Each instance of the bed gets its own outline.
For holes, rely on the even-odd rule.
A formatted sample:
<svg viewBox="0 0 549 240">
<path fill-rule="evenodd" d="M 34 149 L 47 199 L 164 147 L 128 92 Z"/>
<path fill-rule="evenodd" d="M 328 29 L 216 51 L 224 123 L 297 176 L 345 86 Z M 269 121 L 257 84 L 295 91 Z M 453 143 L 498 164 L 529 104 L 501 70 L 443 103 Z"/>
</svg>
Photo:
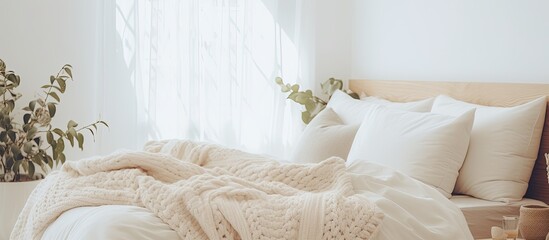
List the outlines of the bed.
<svg viewBox="0 0 549 240">
<path fill-rule="evenodd" d="M 407 102 L 434 97 L 443 94 L 468 102 L 491 106 L 511 107 L 522 104 L 542 96 L 549 96 L 549 84 L 490 83 L 435 82 L 421 81 L 385 81 L 363 80 L 350 80 L 350 88 L 356 92 L 364 92 L 369 95 L 376 96 L 392 101 Z M 519 209 L 521 205 L 530 204 L 536 204 L 540 205 L 549 204 L 549 187 L 544 153 L 549 153 L 549 106 L 547 106 L 545 121 L 537 158 L 534 165 L 526 194 L 522 200 L 505 203 L 494 201 L 488 201 L 464 195 L 455 195 L 450 200 L 456 204 L 463 212 L 467 220 L 470 229 L 476 238 L 490 238 L 490 226 L 499 226 L 503 215 L 519 215 Z"/>
<path fill-rule="evenodd" d="M 191 170 L 214 175 L 216 184 L 221 184 L 219 189 L 230 189 L 232 198 L 213 199 L 203 194 L 215 203 L 215 207 L 188 211 L 197 221 L 184 221 L 191 223 L 198 222 L 204 238 L 232 238 L 255 239 L 250 226 L 266 216 L 267 224 L 254 229 L 264 234 L 281 238 L 315 239 L 330 236 L 360 236 L 348 234 L 359 232 L 364 239 L 472 239 L 489 237 L 489 226 L 498 225 L 498 216 L 509 213 L 518 214 L 518 208 L 524 203 L 549 204 L 549 190 L 543 153 L 549 151 L 549 124 L 546 119 L 537 160 L 536 159 L 524 200 L 506 198 L 502 201 L 489 201 L 452 193 L 453 183 L 444 179 L 439 183 L 431 183 L 429 176 L 410 176 L 415 174 L 424 175 L 413 171 L 409 174 L 373 161 L 362 161 L 362 149 L 351 149 L 356 142 L 348 138 L 365 130 L 351 124 L 339 124 L 334 129 L 308 126 L 303 135 L 310 134 L 312 138 L 321 139 L 317 133 L 332 134 L 331 145 L 317 144 L 314 149 L 302 147 L 303 141 L 296 147 L 304 150 L 295 154 L 294 158 L 311 160 L 315 162 L 274 163 L 268 157 L 250 154 L 209 144 L 184 141 L 165 141 L 149 143 L 140 156 L 122 153 L 70 163 L 59 173 L 53 174 L 44 181 L 30 197 L 11 237 L 18 239 L 184 239 L 189 227 L 173 219 L 173 211 L 154 207 L 157 202 L 188 204 L 172 185 L 162 183 L 179 183 L 181 176 L 165 167 L 174 165 L 183 172 Z M 432 102 L 423 100 L 442 94 L 465 101 L 492 106 L 515 106 L 549 94 L 549 84 L 461 83 L 350 80 L 351 90 L 382 98 L 371 101 L 420 102 L 398 106 L 408 111 L 395 111 L 402 118 L 416 117 L 420 115 L 409 115 L 408 110 L 421 112 L 430 111 L 424 107 Z M 351 193 L 319 197 L 308 189 L 301 189 L 309 180 L 300 185 L 293 181 L 277 180 L 275 185 L 267 185 L 266 195 L 255 192 L 266 183 L 249 178 L 258 174 L 242 174 L 240 170 L 249 168 L 259 171 L 277 172 L 285 176 L 297 169 L 308 174 L 299 179 L 316 179 L 340 173 L 343 186 L 352 187 Z M 264 212 L 251 222 L 232 211 L 244 203 L 235 204 L 233 200 L 245 196 L 247 207 L 252 199 L 271 199 L 272 203 L 277 203 L 282 192 L 271 191 L 285 189 L 288 185 L 300 190 L 299 194 L 286 196 L 297 201 L 299 214 L 288 216 L 291 211 L 280 205 L 276 205 L 278 211 Z M 466 150 L 455 158 L 465 158 L 470 135 L 462 129 L 472 128 L 473 111 L 459 117 L 428 120 L 455 126 L 449 133 L 456 134 L 455 144 Z M 110 191 L 97 201 L 95 191 L 102 192 L 105 182 L 128 177 L 136 181 Z M 337 212 L 333 215 L 318 214 L 328 204 L 322 200 L 329 199 L 351 212 Z M 151 183 L 174 198 L 162 198 L 146 192 L 138 186 L 151 186 Z M 341 106 L 351 113 L 340 117 L 363 122 L 357 111 L 345 103 Z M 84 182 L 77 184 L 80 178 L 110 180 L 101 183 Z M 369 221 L 358 222 L 355 213 L 364 211 Z M 383 107 L 375 107 L 376 113 L 395 113 Z M 325 111 L 326 115 L 339 107 L 334 103 Z M 331 169 L 314 178 L 316 169 Z M 295 221 L 302 224 L 297 230 L 287 224 Z M 217 235 L 222 225 L 225 232 L 237 235 Z M 369 205 L 368 211 L 357 207 L 357 203 Z M 460 165 L 452 165 L 457 179 Z M 254 188 L 252 196 L 242 190 Z M 325 234 L 335 229 L 341 235 Z M 339 192 L 341 188 L 341 186 L 325 192 Z M 50 204 L 43 203 L 44 196 L 51 200 Z M 60 185 L 67 187 L 66 191 L 58 191 Z M 346 164 L 337 155 L 345 155 Z M 337 171 L 344 163 L 346 171 Z M 202 166 L 207 170 L 195 169 L 195 165 Z M 237 163 L 243 159 L 247 163 L 242 166 Z M 146 201 L 136 191 L 148 196 Z M 441 139 L 424 137 L 431 141 Z M 118 171 L 128 175 L 115 175 Z M 267 228 L 280 230 L 267 232 Z M 77 201 L 63 202 L 70 198 Z M 245 215 L 254 211 L 244 210 Z M 223 181 L 232 179 L 228 185 Z M 199 173 L 192 178 L 201 178 Z M 242 177 L 238 181 L 232 177 Z M 215 222 L 209 216 L 214 216 Z"/>
</svg>

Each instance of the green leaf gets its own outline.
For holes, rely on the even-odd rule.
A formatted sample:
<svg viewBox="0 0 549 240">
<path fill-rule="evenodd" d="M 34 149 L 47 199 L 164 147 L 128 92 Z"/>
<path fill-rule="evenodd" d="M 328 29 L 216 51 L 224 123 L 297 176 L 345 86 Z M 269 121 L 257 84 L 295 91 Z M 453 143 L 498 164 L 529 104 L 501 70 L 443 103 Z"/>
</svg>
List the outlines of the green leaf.
<svg viewBox="0 0 549 240">
<path fill-rule="evenodd" d="M 12 169 L 13 166 L 15 162 L 13 157 L 12 156 L 8 156 L 6 159 L 6 168 L 8 169 Z"/>
<path fill-rule="evenodd" d="M 28 172 L 28 162 L 27 161 L 23 161 L 22 164 L 21 164 L 25 172 Z"/>
<path fill-rule="evenodd" d="M 61 137 L 64 137 L 65 135 L 65 134 L 61 129 L 57 128 L 56 128 L 52 131 Z"/>
<path fill-rule="evenodd" d="M 73 128 L 78 126 L 78 125 L 75 121 L 71 120 L 67 123 L 67 129 Z"/>
<path fill-rule="evenodd" d="M 55 115 L 56 111 L 56 107 L 54 103 L 48 103 L 47 106 L 49 113 L 49 114 L 52 119 Z"/>
<path fill-rule="evenodd" d="M 29 141 L 34 138 L 34 137 L 38 130 L 36 127 L 33 127 L 29 129 L 29 132 L 28 130 L 26 137 L 28 141 L 29 139 Z"/>
<path fill-rule="evenodd" d="M 84 137 L 82 133 L 78 133 L 76 137 L 80 149 L 83 150 L 84 138 Z"/>
<path fill-rule="evenodd" d="M 50 92 L 49 95 L 55 99 L 56 100 L 58 101 L 56 102 L 60 102 L 60 99 L 57 93 L 55 92 Z"/>
<path fill-rule="evenodd" d="M 46 155 L 47 163 L 51 170 L 52 167 L 53 169 L 53 164 L 54 162 L 52 158 L 48 155 Z"/>
<path fill-rule="evenodd" d="M 57 145 L 55 141 L 52 145 L 51 143 L 52 151 L 52 156 L 54 160 L 58 160 L 59 156 L 59 152 L 58 154 L 57 147 L 56 148 Z"/>
<path fill-rule="evenodd" d="M 59 158 L 62 164 L 65 163 L 66 159 L 66 156 L 62 153 L 60 153 L 59 156 Z"/>
<path fill-rule="evenodd" d="M 43 167 L 43 163 L 48 160 L 44 159 L 43 158 L 43 157 L 46 158 L 40 154 L 37 154 L 33 156 L 32 161 L 36 164 L 42 167 Z"/>
<path fill-rule="evenodd" d="M 16 132 L 15 132 L 12 130 L 8 130 L 7 133 L 8 137 L 10 138 L 12 142 L 15 142 L 17 135 L 16 137 Z"/>
<path fill-rule="evenodd" d="M 48 144 L 49 144 L 51 145 L 54 140 L 54 137 L 51 131 L 48 131 L 46 135 Z"/>
<path fill-rule="evenodd" d="M 302 113 L 302 121 L 306 124 L 308 124 L 311 120 L 311 116 L 309 112 L 305 111 L 303 112 Z"/>
<path fill-rule="evenodd" d="M 35 108 L 37 101 L 35 100 L 29 102 L 29 107 L 32 112 L 33 110 L 34 112 Z"/>
<path fill-rule="evenodd" d="M 69 129 L 66 134 L 67 138 L 69 141 L 72 147 L 73 145 L 74 147 L 74 139 L 76 132 L 75 133 L 74 128 Z M 70 131 L 71 129 L 72 131 L 72 132 Z"/>
<path fill-rule="evenodd" d="M 24 143 L 23 146 L 22 150 L 26 153 L 28 154 L 32 152 L 32 148 L 33 146 L 32 142 L 29 141 L 29 142 Z"/>
<path fill-rule="evenodd" d="M 69 65 L 65 65 L 67 66 L 64 68 L 68 75 L 72 78 L 73 76 L 72 77 L 72 72 L 71 68 L 73 68 Z"/>
<path fill-rule="evenodd" d="M 55 80 L 55 78 L 52 74 L 50 77 L 50 84 L 53 84 Z"/>
<path fill-rule="evenodd" d="M 283 79 L 280 77 L 276 77 L 275 79 L 275 83 L 277 83 L 279 85 L 283 84 Z"/>
<path fill-rule="evenodd" d="M 66 88 L 66 84 L 65 80 L 64 80 L 61 78 L 57 78 L 57 82 L 58 82 L 60 88 L 59 89 L 60 92 L 63 93 L 65 92 Z"/>
<path fill-rule="evenodd" d="M 289 99 L 295 102 L 297 97 L 299 93 L 297 93 L 293 92 L 289 94 L 287 98 L 288 99 Z"/>
<path fill-rule="evenodd" d="M 291 86 L 291 90 L 294 92 L 298 92 L 299 90 L 299 85 L 297 84 L 295 84 Z"/>
<path fill-rule="evenodd" d="M 29 123 L 30 117 L 31 119 L 31 114 L 27 113 L 28 114 L 24 114 L 23 119 L 24 120 L 24 124 L 25 124 Z"/>
<path fill-rule="evenodd" d="M 56 151 L 57 149 L 58 153 L 62 153 L 64 151 L 65 147 L 65 146 L 64 142 L 62 138 L 59 138 L 57 142 Z"/>
<path fill-rule="evenodd" d="M 45 85 L 41 86 L 41 88 L 46 89 L 52 87 L 52 85 Z"/>
<path fill-rule="evenodd" d="M 28 168 L 29 166 L 28 173 L 30 178 L 34 178 L 35 171 L 35 167 L 33 162 L 31 161 L 27 163 L 29 164 Z"/>
<path fill-rule="evenodd" d="M 109 125 L 104 121 L 98 121 L 98 123 L 105 125 L 107 127 L 109 127 Z"/>
<path fill-rule="evenodd" d="M 313 101 L 308 101 L 304 104 L 306 109 L 309 112 L 313 112 L 316 108 L 317 104 Z"/>
<path fill-rule="evenodd" d="M 88 130 L 89 130 L 92 135 L 93 140 L 95 143 L 95 134 L 93 130 L 89 128 L 85 128 Z"/>
<path fill-rule="evenodd" d="M 308 101 L 312 101 L 311 97 L 307 95 L 302 93 L 298 93 L 294 101 L 302 105 L 305 105 Z"/>
<path fill-rule="evenodd" d="M 21 165 L 23 161 L 22 160 L 19 160 L 15 161 L 15 162 L 12 168 L 13 171 L 18 171 L 20 166 Z"/>
<path fill-rule="evenodd" d="M 14 110 L 15 106 L 15 101 L 13 100 L 9 100 L 5 102 L 5 105 L 6 103 L 10 113 L 11 112 Z"/>
</svg>

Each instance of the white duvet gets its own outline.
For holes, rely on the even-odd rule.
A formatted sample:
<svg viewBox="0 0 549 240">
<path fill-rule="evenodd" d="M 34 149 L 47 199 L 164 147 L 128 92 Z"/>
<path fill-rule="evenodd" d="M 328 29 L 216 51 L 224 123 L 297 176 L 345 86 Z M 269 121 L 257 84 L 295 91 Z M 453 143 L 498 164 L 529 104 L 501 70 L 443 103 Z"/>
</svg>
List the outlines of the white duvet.
<svg viewBox="0 0 549 240">
<path fill-rule="evenodd" d="M 352 176 L 352 182 L 356 192 L 369 199 L 385 214 L 382 224 L 374 239 L 473 239 L 463 215 L 455 205 L 433 188 L 404 175 L 382 166 L 370 163 L 357 162 L 350 165 L 348 169 Z M 46 230 L 42 239 L 80 239 L 84 240 L 107 239 L 179 239 L 178 235 L 166 224 L 146 209 L 132 206 L 108 205 L 96 207 L 80 207 L 65 212 L 52 224 Z"/>
</svg>

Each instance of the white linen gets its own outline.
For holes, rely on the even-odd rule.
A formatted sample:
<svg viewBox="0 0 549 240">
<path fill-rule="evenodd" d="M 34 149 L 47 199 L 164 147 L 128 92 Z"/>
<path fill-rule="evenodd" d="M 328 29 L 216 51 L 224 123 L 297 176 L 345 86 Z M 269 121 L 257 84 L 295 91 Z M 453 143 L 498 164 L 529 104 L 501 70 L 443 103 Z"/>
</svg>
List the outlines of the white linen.
<svg viewBox="0 0 549 240">
<path fill-rule="evenodd" d="M 347 94 L 339 90 L 334 93 L 329 102 L 327 108 L 322 111 L 308 124 L 294 148 L 290 159 L 292 162 L 301 163 L 317 163 L 329 157 L 336 156 L 346 160 L 356 133 L 367 111 L 376 106 L 381 105 L 391 108 L 417 112 L 429 112 L 434 99 L 428 99 L 415 102 L 403 103 L 397 103 L 375 98 L 370 98 L 363 100 L 354 99 Z"/>
<path fill-rule="evenodd" d="M 301 163 L 317 163 L 323 160 L 335 156 L 346 160 L 348 155 L 356 133 L 360 125 L 356 124 L 346 125 L 330 107 L 323 110 L 308 124 L 294 149 L 291 159 L 292 162 Z"/>
<path fill-rule="evenodd" d="M 373 106 L 382 105 L 395 109 L 417 112 L 429 112 L 431 109 L 433 101 L 432 99 L 427 99 L 419 101 L 402 103 L 385 101 L 369 101 L 354 99 L 347 94 L 339 90 L 336 90 L 327 105 L 329 107 L 340 117 L 344 124 L 360 124 L 362 121 L 367 111 Z"/>
<path fill-rule="evenodd" d="M 375 203 L 385 214 L 384 220 L 373 239 L 382 240 L 405 239 L 409 240 L 420 239 L 446 239 L 450 240 L 461 239 L 465 240 L 473 239 L 468 229 L 467 224 L 460 210 L 446 198 L 432 188 L 420 182 L 388 168 L 372 163 L 358 162 L 348 167 L 352 183 L 357 193 Z M 149 221 L 157 223 L 158 219 L 150 214 L 142 214 L 144 210 L 138 211 L 126 206 L 109 207 L 109 209 L 116 207 L 116 211 L 102 211 L 106 206 L 96 207 L 97 210 L 78 208 L 64 213 L 54 224 L 50 225 L 42 239 L 49 240 L 65 240 L 64 236 L 77 236 L 81 240 L 96 240 L 97 232 L 89 236 L 84 234 L 90 233 L 89 229 L 96 229 L 100 231 L 107 229 L 126 229 L 130 231 L 142 231 L 154 234 L 157 228 L 154 224 L 146 223 Z M 104 232 L 101 239 L 125 239 L 120 231 L 114 231 Z M 167 225 L 158 229 L 159 233 L 150 239 L 174 239 L 165 230 Z M 106 222 L 102 219 L 116 215 L 117 221 Z M 133 215 L 139 213 L 143 221 L 137 221 L 133 219 Z M 71 224 L 72 219 L 87 219 L 76 224 Z M 149 239 L 147 238 L 132 237 L 133 240 Z M 74 233 L 70 235 L 67 231 Z"/>
<path fill-rule="evenodd" d="M 470 146 L 456 183 L 455 192 L 459 194 L 464 194 L 488 200 L 501 201 L 507 201 L 520 200 L 526 193 L 533 166 L 537 157 L 544 122 L 546 107 L 546 98 L 542 97 L 522 105 L 511 107 L 492 107 L 472 104 L 456 100 L 446 96 L 437 96 L 431 112 L 456 116 L 472 109 L 476 109 L 475 119 L 471 133 Z"/>
<path fill-rule="evenodd" d="M 126 205 L 104 205 L 97 207 L 80 207 L 69 210 L 64 213 L 52 224 L 48 227 L 42 237 L 43 240 L 82 239 L 96 240 L 99 239 L 124 239 L 147 240 L 169 239 L 172 240 L 180 239 L 176 232 L 163 222 L 151 212 L 145 208 Z"/>
<path fill-rule="evenodd" d="M 65 163 L 60 171 L 50 174 L 31 194 L 12 232 L 10 239 L 39 239 L 50 224 L 65 211 L 78 207 L 108 205 L 131 205 L 147 208 L 176 231 L 181 238 L 194 239 L 250 239 L 268 238 L 315 239 L 322 237 L 333 239 L 370 239 L 376 233 L 384 214 L 365 198 L 355 194 L 343 160 L 339 158 L 329 158 L 317 164 L 283 164 L 268 158 L 210 144 L 187 141 L 173 141 L 169 142 L 155 142 L 148 145 L 149 152 L 126 152 Z M 170 146 L 170 155 L 158 153 L 166 145 Z"/>
<path fill-rule="evenodd" d="M 475 109 L 468 111 L 457 117 L 431 113 L 421 113 L 392 109 L 382 106 L 371 107 L 367 113 L 356 135 L 348 157 L 347 164 L 359 161 L 372 162 L 390 167 L 432 186 L 438 190 L 447 197 L 451 196 L 458 174 L 466 155 L 469 144 L 470 133 L 475 114 Z"/>
</svg>

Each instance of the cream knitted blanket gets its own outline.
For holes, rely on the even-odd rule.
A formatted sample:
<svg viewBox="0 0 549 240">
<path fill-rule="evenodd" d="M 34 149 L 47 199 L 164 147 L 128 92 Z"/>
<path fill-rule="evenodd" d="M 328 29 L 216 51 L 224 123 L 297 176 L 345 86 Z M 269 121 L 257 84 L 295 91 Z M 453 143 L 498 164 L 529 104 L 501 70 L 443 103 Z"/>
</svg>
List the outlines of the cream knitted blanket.
<svg viewBox="0 0 549 240">
<path fill-rule="evenodd" d="M 342 159 L 332 158 L 315 165 L 284 164 L 259 156 L 217 146 L 187 141 L 152 142 L 146 146 L 146 152 L 129 152 L 65 163 L 61 170 L 50 174 L 31 195 L 12 232 L 11 239 L 40 239 L 46 228 L 63 212 L 76 207 L 106 205 L 133 205 L 147 208 L 177 232 L 182 239 L 368 239 L 374 235 L 384 215 L 363 196 L 355 194 Z"/>
</svg>

